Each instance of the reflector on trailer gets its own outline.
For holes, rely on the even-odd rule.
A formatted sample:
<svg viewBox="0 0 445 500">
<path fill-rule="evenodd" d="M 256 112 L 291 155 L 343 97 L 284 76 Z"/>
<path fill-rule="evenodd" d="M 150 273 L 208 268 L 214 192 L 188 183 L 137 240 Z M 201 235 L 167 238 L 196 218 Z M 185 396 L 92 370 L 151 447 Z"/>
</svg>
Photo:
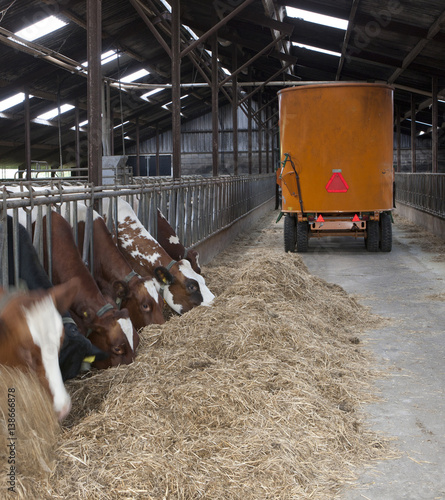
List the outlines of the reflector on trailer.
<svg viewBox="0 0 445 500">
<path fill-rule="evenodd" d="M 355 214 L 352 220 L 352 222 L 359 222 L 360 220 L 357 214 Z"/>
<path fill-rule="evenodd" d="M 326 190 L 331 193 L 344 193 L 348 191 L 349 187 L 348 185 L 341 174 L 341 173 L 337 172 L 332 175 L 326 186 Z"/>
<path fill-rule="evenodd" d="M 320 214 L 317 219 L 316 221 L 319 222 L 324 222 L 324 220 L 321 214 Z"/>
</svg>

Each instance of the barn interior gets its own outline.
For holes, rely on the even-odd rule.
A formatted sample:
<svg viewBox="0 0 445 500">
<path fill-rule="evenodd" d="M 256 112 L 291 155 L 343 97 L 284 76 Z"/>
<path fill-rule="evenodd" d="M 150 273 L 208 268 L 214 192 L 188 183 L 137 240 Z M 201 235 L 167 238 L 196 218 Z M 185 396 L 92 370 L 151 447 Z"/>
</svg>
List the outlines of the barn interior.
<svg viewBox="0 0 445 500">
<path fill-rule="evenodd" d="M 272 172 L 278 166 L 278 91 L 289 86 L 324 81 L 386 82 L 394 87 L 394 161 L 397 171 L 440 172 L 445 169 L 443 157 L 444 89 L 444 61 L 443 4 L 438 0 L 422 4 L 413 1 L 243 0 L 220 1 L 134 0 L 130 2 L 36 1 L 12 0 L 3 4 L 0 20 L 0 160 L 4 179 L 12 175 L 29 178 L 31 170 L 56 169 L 87 176 L 97 185 L 102 183 L 102 156 L 131 155 L 134 174 L 146 174 L 150 160 L 154 174 L 164 171 L 161 162 L 173 177 L 196 174 L 207 175 Z"/>
<path fill-rule="evenodd" d="M 0 177 L 9 190 L 20 181 L 19 193 L 4 191 L 0 216 L 25 207 L 60 207 L 63 202 L 101 198 L 111 183 L 141 208 L 143 225 L 153 231 L 156 205 L 164 211 L 185 247 L 199 250 L 205 279 L 217 297 L 214 308 L 198 308 L 144 330 L 135 364 L 88 373 L 67 383 L 74 407 L 61 429 L 47 410 L 33 442 L 29 429 L 19 437 L 20 467 L 17 474 L 18 498 L 99 498 L 253 500 L 261 498 L 330 500 L 444 498 L 444 335 L 442 329 L 445 270 L 445 138 L 445 8 L 442 1 L 386 0 L 11 0 L 0 0 Z M 277 221 L 275 169 L 281 164 L 277 92 L 284 89 L 327 82 L 383 83 L 393 87 L 393 163 L 396 191 L 392 253 L 368 253 L 359 237 L 343 244 L 331 237 L 312 241 L 308 253 L 301 256 L 282 249 L 283 219 Z M 38 391 L 2 369 L 0 396 L 15 383 L 28 398 L 17 399 L 17 414 L 22 420 Z M 68 195 L 56 186 L 61 179 L 76 185 Z M 41 179 L 49 191 L 32 194 Z M 0 463 L 7 459 L 6 447 L 0 448 Z M 5 415 L 5 398 L 1 397 L 0 409 Z"/>
</svg>

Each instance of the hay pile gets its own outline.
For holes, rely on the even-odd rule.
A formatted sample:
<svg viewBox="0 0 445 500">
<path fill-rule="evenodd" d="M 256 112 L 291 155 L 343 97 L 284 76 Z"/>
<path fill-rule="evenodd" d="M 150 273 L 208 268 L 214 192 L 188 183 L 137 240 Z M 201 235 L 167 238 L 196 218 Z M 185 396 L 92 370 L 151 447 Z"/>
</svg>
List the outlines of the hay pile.
<svg viewBox="0 0 445 500">
<path fill-rule="evenodd" d="M 61 432 L 49 396 L 33 373 L 25 373 L 18 369 L 5 367 L 0 365 L 0 453 L 1 489 L 4 499 L 9 488 L 14 488 L 10 492 L 11 497 L 18 495 L 23 498 L 31 498 L 28 494 L 30 487 L 36 486 L 48 480 L 55 467 L 57 440 Z"/>
<path fill-rule="evenodd" d="M 66 423 L 57 449 L 57 466 L 48 484 L 41 485 L 36 498 L 104 499 L 297 499 L 332 499 L 341 485 L 354 479 L 354 467 L 384 456 L 386 443 L 362 424 L 360 405 L 373 399 L 372 381 L 375 376 L 367 353 L 361 348 L 359 335 L 365 329 L 377 326 L 378 320 L 341 289 L 309 274 L 298 255 L 284 253 L 282 246 L 282 229 L 273 223 L 273 214 L 259 223 L 265 228 L 239 240 L 204 270 L 209 286 L 218 296 L 212 308 L 199 307 L 180 317 L 172 317 L 165 325 L 146 328 L 141 334 L 142 340 L 137 360 L 133 365 L 96 373 L 68 384 L 73 400 L 73 410 Z"/>
</svg>

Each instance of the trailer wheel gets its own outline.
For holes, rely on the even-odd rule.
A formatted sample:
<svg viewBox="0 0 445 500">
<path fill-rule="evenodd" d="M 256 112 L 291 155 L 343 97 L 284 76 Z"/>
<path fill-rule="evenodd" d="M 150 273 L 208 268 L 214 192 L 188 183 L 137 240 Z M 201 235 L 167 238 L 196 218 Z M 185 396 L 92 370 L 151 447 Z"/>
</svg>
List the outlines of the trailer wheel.
<svg viewBox="0 0 445 500">
<path fill-rule="evenodd" d="M 390 252 L 392 248 L 392 223 L 390 215 L 387 213 L 382 213 L 380 219 L 380 250 L 383 252 Z"/>
<path fill-rule="evenodd" d="M 297 242 L 296 244 L 297 248 L 297 252 L 302 253 L 307 252 L 308 248 L 309 232 L 309 227 L 308 222 L 302 221 L 304 222 L 298 222 L 297 225 L 297 233 L 296 231 L 297 238 Z"/>
<path fill-rule="evenodd" d="M 377 252 L 379 249 L 379 225 L 378 221 L 368 220 L 367 227 L 366 249 L 371 252 Z"/>
<path fill-rule="evenodd" d="M 290 215 L 291 214 L 286 214 L 284 221 L 284 248 L 285 252 L 294 252 L 296 244 L 297 238 L 297 233 L 296 218 Z"/>
</svg>

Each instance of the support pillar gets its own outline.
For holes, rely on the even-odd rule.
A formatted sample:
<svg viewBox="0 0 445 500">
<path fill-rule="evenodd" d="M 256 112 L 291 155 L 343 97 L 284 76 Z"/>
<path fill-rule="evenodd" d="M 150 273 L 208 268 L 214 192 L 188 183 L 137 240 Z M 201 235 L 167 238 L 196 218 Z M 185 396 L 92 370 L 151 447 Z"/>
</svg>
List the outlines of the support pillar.
<svg viewBox="0 0 445 500">
<path fill-rule="evenodd" d="M 171 4 L 172 12 L 172 46 L 171 48 L 172 58 L 171 62 L 172 66 L 172 137 L 173 145 L 172 152 L 173 174 L 173 179 L 179 179 L 181 176 L 181 116 L 180 111 L 181 107 L 180 98 L 180 88 L 181 72 L 180 68 L 181 64 L 180 49 L 180 0 L 172 0 Z"/>
<path fill-rule="evenodd" d="M 414 94 L 411 94 L 411 151 L 412 169 L 412 173 L 416 173 L 416 114 L 415 105 Z"/>
<path fill-rule="evenodd" d="M 29 97 L 29 93 L 26 89 L 25 94 L 24 106 L 25 116 L 25 160 L 26 176 L 26 180 L 31 180 L 31 149 L 30 126 L 30 108 Z"/>
<path fill-rule="evenodd" d="M 433 76 L 432 79 L 432 173 L 438 173 L 438 81 L 437 76 Z"/>
<path fill-rule="evenodd" d="M 213 176 L 218 176 L 219 170 L 218 154 L 219 144 L 219 140 L 218 133 L 219 135 L 218 110 L 218 92 L 219 88 L 218 81 L 218 45 L 216 33 L 212 38 L 212 154 Z"/>
<path fill-rule="evenodd" d="M 233 162 L 234 176 L 238 176 L 238 99 L 237 78 L 236 74 L 232 79 L 232 125 L 233 157 Z M 238 62 L 237 57 L 237 47 L 236 43 L 233 43 L 233 51 L 232 55 L 233 71 L 237 69 Z"/>
<path fill-rule="evenodd" d="M 102 79 L 101 70 L 101 54 L 102 48 L 101 39 L 102 31 L 101 0 L 87 0 L 87 58 L 88 62 L 87 95 L 88 137 L 88 175 L 89 181 L 95 185 L 102 185 L 102 133 L 101 100 Z"/>
</svg>

